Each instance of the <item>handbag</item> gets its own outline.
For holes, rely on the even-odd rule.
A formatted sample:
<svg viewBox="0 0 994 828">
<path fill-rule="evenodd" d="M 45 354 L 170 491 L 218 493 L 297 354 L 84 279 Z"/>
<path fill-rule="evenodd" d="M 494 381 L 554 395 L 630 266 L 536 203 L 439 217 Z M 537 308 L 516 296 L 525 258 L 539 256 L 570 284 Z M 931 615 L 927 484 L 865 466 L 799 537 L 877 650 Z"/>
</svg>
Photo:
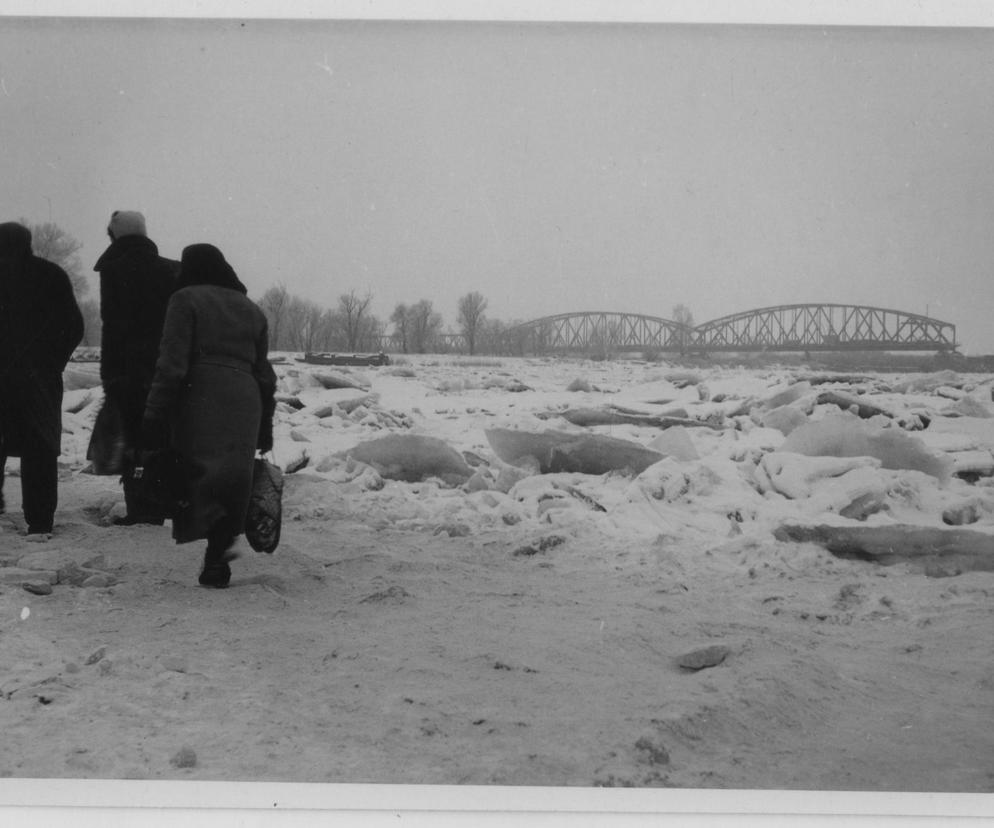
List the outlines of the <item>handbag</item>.
<svg viewBox="0 0 994 828">
<path fill-rule="evenodd" d="M 137 452 L 137 462 L 131 474 L 137 498 L 149 506 L 162 513 L 163 517 L 174 518 L 178 512 L 188 505 L 186 486 L 186 478 L 181 454 L 173 449 L 165 448 L 154 450 Z"/>
<path fill-rule="evenodd" d="M 85 458 L 91 462 L 90 472 L 96 475 L 117 475 L 125 472 L 127 445 L 124 434 L 123 420 L 117 404 L 106 397 L 97 414 Z"/>
<path fill-rule="evenodd" d="M 280 539 L 282 515 L 283 472 L 278 466 L 262 457 L 258 457 L 254 459 L 253 482 L 245 524 L 245 533 L 246 539 L 253 550 L 270 554 L 277 548 Z"/>
</svg>

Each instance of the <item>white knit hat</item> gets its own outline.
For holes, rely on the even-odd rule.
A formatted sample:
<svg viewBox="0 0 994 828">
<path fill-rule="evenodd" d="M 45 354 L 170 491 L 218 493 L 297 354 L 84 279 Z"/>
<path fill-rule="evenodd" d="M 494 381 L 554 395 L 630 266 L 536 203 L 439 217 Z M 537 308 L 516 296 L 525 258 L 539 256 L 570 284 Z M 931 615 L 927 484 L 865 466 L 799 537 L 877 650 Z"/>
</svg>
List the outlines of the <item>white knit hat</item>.
<svg viewBox="0 0 994 828">
<path fill-rule="evenodd" d="M 113 211 L 107 230 L 115 239 L 130 235 L 146 236 L 146 225 L 144 215 L 137 211 L 119 211 Z"/>
</svg>

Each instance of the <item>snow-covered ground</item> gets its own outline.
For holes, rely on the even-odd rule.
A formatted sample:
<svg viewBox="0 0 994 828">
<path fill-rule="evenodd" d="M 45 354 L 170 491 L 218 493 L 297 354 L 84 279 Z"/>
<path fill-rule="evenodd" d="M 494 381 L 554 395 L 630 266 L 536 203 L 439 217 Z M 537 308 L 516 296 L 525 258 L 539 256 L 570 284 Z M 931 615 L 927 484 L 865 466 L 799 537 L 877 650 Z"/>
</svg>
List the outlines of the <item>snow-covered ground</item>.
<svg viewBox="0 0 994 828">
<path fill-rule="evenodd" d="M 109 527 L 124 506 L 117 480 L 86 473 L 85 450 L 101 399 L 95 365 L 74 362 L 67 371 L 60 508 L 54 539 L 40 547 L 21 539 L 18 482 L 8 476 L 0 562 L 1 645 L 4 743 L 0 775 L 407 783 L 975 791 L 993 790 L 994 618 L 994 376 L 968 374 L 836 375 L 796 368 L 688 368 L 645 362 L 410 356 L 379 368 L 309 366 L 288 353 L 280 358 L 275 460 L 287 470 L 282 544 L 273 556 L 256 555 L 242 540 L 230 590 L 196 588 L 201 545 L 174 546 L 167 527 Z"/>
</svg>

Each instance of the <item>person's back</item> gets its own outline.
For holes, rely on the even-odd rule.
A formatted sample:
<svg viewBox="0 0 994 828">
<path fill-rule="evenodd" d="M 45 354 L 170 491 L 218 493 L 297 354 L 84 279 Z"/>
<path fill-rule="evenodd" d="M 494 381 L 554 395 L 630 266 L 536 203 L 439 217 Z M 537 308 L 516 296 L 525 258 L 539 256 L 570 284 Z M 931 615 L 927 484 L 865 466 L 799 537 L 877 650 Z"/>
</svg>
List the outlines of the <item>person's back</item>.
<svg viewBox="0 0 994 828">
<path fill-rule="evenodd" d="M 142 413 L 155 370 L 167 305 L 174 290 L 180 263 L 160 256 L 157 245 L 147 237 L 144 215 L 135 211 L 114 211 L 107 229 L 111 242 L 93 267 L 100 274 L 101 350 L 100 370 L 108 416 L 98 418 L 88 458 L 102 465 L 101 446 L 121 446 L 124 450 L 122 474 L 127 514 L 114 522 L 126 525 L 145 522 L 161 524 L 164 517 L 154 505 L 142 501 L 133 480 L 134 456 L 139 439 Z"/>
<path fill-rule="evenodd" d="M 173 513 L 173 537 L 179 544 L 207 538 L 208 544 L 199 581 L 203 586 L 224 587 L 229 583 L 233 540 L 242 533 L 251 492 L 254 453 L 272 447 L 272 418 L 276 377 L 268 358 L 268 332 L 265 314 L 247 296 L 247 291 L 219 249 L 210 244 L 195 244 L 184 248 L 179 285 L 169 304 L 154 381 L 146 405 L 142 434 L 148 444 L 167 444 L 179 454 L 186 473 L 184 505 Z"/>
<path fill-rule="evenodd" d="M 100 276 L 102 334 L 101 339 L 101 377 L 105 384 L 126 380 L 148 384 L 153 376 L 168 301 L 174 289 L 180 263 L 161 256 L 156 245 L 145 233 L 145 221 L 139 212 L 115 211 L 107 230 L 113 241 L 100 257 L 94 267 Z"/>
<path fill-rule="evenodd" d="M 196 315 L 198 322 L 194 342 L 195 352 L 205 359 L 211 356 L 227 356 L 254 364 L 257 358 L 256 347 L 261 334 L 266 328 L 266 318 L 257 305 L 241 293 L 213 285 L 199 285 L 185 288 L 177 293 L 175 299 L 176 303 L 186 303 Z"/>
<path fill-rule="evenodd" d="M 22 504 L 29 537 L 45 539 L 51 533 L 57 501 L 57 459 L 61 449 L 62 372 L 83 335 L 83 321 L 68 275 L 57 265 L 32 254 L 30 229 L 14 222 L 0 223 L 0 512 L 3 508 L 2 488 L 4 464 L 9 456 L 20 456 Z"/>
<path fill-rule="evenodd" d="M 0 359 L 0 374 L 7 377 L 22 376 L 39 370 L 61 372 L 82 337 L 82 318 L 72 292 L 71 283 L 65 271 L 54 263 L 33 255 L 31 247 L 31 233 L 26 227 L 14 222 L 0 223 Z"/>
</svg>

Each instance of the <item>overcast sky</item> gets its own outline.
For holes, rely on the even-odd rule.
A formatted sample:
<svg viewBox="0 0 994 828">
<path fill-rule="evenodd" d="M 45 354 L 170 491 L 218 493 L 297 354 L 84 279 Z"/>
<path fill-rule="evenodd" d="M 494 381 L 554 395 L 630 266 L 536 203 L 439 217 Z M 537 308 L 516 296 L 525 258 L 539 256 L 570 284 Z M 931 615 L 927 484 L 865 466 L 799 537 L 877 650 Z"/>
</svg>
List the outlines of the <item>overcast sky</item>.
<svg viewBox="0 0 994 828">
<path fill-rule="evenodd" d="M 220 246 L 256 298 L 275 283 L 326 306 L 347 290 L 372 291 L 375 313 L 386 319 L 396 304 L 428 298 L 452 326 L 458 297 L 476 289 L 489 299 L 489 315 L 510 321 L 575 310 L 635 311 L 669 318 L 676 303 L 687 304 L 697 322 L 752 308 L 799 302 L 855 303 L 926 313 L 953 323 L 967 353 L 993 353 L 994 177 L 994 29 L 660 24 L 5 18 L 0 26 L 0 219 L 53 220 L 81 241 L 87 271 L 106 246 L 105 226 L 113 209 L 141 209 L 163 254 L 178 258 L 184 244 L 206 241 Z"/>
</svg>

